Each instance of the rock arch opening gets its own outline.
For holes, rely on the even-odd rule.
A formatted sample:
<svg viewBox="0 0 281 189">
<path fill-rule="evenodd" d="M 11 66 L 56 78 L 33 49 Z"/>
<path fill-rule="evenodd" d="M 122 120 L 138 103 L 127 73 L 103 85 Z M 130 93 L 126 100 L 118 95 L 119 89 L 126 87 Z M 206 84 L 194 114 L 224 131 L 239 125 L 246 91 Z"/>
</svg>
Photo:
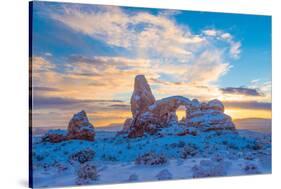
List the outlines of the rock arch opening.
<svg viewBox="0 0 281 189">
<path fill-rule="evenodd" d="M 180 123 L 185 124 L 186 116 L 186 108 L 187 110 L 186 106 L 182 105 L 180 105 L 176 110 L 176 117 L 177 115 L 178 123 Z"/>
</svg>

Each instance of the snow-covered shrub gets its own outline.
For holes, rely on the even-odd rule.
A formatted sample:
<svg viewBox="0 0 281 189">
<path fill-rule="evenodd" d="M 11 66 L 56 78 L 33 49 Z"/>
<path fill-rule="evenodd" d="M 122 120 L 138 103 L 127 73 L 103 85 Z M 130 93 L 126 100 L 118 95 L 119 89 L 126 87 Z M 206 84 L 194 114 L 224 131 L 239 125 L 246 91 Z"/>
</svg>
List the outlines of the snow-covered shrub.
<svg viewBox="0 0 281 189">
<path fill-rule="evenodd" d="M 135 163 L 139 165 L 161 165 L 166 163 L 167 161 L 166 157 L 165 156 L 156 154 L 152 152 L 148 152 L 150 153 L 147 153 L 136 158 Z"/>
<path fill-rule="evenodd" d="M 133 174 L 129 176 L 128 180 L 129 182 L 133 182 L 138 180 L 138 175 L 134 174 Z"/>
<path fill-rule="evenodd" d="M 187 145 L 183 148 L 181 155 L 181 158 L 185 159 L 189 157 L 192 157 L 196 155 L 198 151 L 197 152 L 197 147 L 195 145 L 191 144 Z"/>
<path fill-rule="evenodd" d="M 253 160 L 255 157 L 254 158 L 253 154 L 249 153 L 247 153 L 244 155 L 244 159 L 247 160 Z"/>
<path fill-rule="evenodd" d="M 223 155 L 217 154 L 216 154 L 210 159 L 213 161 L 218 162 L 222 162 L 224 159 Z"/>
<path fill-rule="evenodd" d="M 232 143 L 228 143 L 227 146 L 229 148 L 234 150 L 238 150 L 239 149 L 238 144 L 237 144 L 233 142 Z"/>
<path fill-rule="evenodd" d="M 98 174 L 97 170 L 95 166 L 95 165 L 87 163 L 83 164 L 81 164 L 81 165 L 77 171 L 77 176 L 78 176 L 77 180 L 77 184 L 86 184 L 90 182 L 90 181 L 97 180 Z"/>
<path fill-rule="evenodd" d="M 86 161 L 91 161 L 94 157 L 95 156 L 95 152 L 93 150 L 89 149 L 84 149 L 86 150 L 82 150 L 75 153 L 70 156 L 70 160 L 73 161 L 77 161 L 82 164 L 83 163 L 88 162 Z"/>
<path fill-rule="evenodd" d="M 258 174 L 261 172 L 257 169 L 259 168 L 254 164 L 251 163 L 247 164 L 246 164 L 244 168 L 245 173 L 248 174 Z"/>
<path fill-rule="evenodd" d="M 108 161 L 118 161 L 118 160 L 115 156 L 108 154 L 103 154 L 102 157 L 103 160 Z"/>
<path fill-rule="evenodd" d="M 68 169 L 67 165 L 61 163 L 57 163 L 53 166 L 57 168 L 58 172 L 62 172 Z"/>
<path fill-rule="evenodd" d="M 37 161 L 41 161 L 44 160 L 44 156 L 39 154 L 40 155 L 36 155 L 35 153 L 34 157 L 35 157 Z"/>
<path fill-rule="evenodd" d="M 177 143 L 177 147 L 181 148 L 185 146 L 186 145 L 184 141 L 180 141 Z"/>
<path fill-rule="evenodd" d="M 195 165 L 192 169 L 193 173 L 193 178 L 207 177 L 222 176 L 226 175 L 225 164 L 221 162 L 219 163 L 209 160 L 202 160 L 199 165 Z"/>
<path fill-rule="evenodd" d="M 167 180 L 172 179 L 172 174 L 168 171 L 170 170 L 164 169 L 163 170 L 159 172 L 156 176 L 157 179 L 160 180 Z"/>
<path fill-rule="evenodd" d="M 165 144 L 165 146 L 173 148 L 182 148 L 187 144 L 183 141 L 180 141 L 176 143 L 172 143 L 168 145 L 169 144 Z"/>
<path fill-rule="evenodd" d="M 253 142 L 247 145 L 248 148 L 252 150 L 261 150 L 263 148 L 262 144 L 261 144 L 256 141 Z"/>
</svg>

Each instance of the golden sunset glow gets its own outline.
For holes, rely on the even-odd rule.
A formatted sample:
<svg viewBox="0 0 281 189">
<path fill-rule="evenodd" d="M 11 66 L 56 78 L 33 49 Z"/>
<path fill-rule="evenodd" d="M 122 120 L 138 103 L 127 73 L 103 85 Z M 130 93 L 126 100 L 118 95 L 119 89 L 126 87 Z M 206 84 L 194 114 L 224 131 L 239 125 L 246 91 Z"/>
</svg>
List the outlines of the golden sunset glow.
<svg viewBox="0 0 281 189">
<path fill-rule="evenodd" d="M 226 108 L 225 113 L 231 116 L 233 120 L 237 119 L 252 118 L 258 118 L 271 119 L 272 113 L 271 111 L 267 110 L 263 110 L 245 109 L 227 109 Z"/>
<path fill-rule="evenodd" d="M 184 114 L 186 114 L 185 110 L 178 110 L 177 109 L 176 114 L 178 118 L 178 120 L 180 120 L 187 115 Z"/>
<path fill-rule="evenodd" d="M 116 110 L 116 111 L 103 112 L 95 113 L 89 113 L 88 115 L 91 122 L 97 127 L 111 126 L 111 124 L 115 124 L 122 125 L 127 118 L 132 117 L 132 115 L 130 111 L 120 111 Z"/>
<path fill-rule="evenodd" d="M 98 114 L 92 113 L 88 114 L 90 120 L 92 120 L 93 124 L 97 127 L 102 127 L 107 126 L 111 124 L 115 124 L 122 125 L 127 118 L 131 117 L 131 112 L 129 111 L 124 111 L 120 112 L 116 111 L 111 111 L 109 112 L 102 112 Z M 258 118 L 271 119 L 272 113 L 271 111 L 265 110 L 240 109 L 230 108 L 225 110 L 225 114 L 230 115 L 234 121 L 236 119 L 253 118 Z M 180 120 L 184 117 L 185 117 L 185 110 L 180 109 L 176 111 L 177 116 L 179 121 Z M 98 115 L 99 119 L 95 119 Z"/>
<path fill-rule="evenodd" d="M 228 108 L 230 109 L 225 109 L 225 114 L 230 115 L 234 121 L 236 119 L 253 118 L 258 118 L 271 119 L 272 113 L 271 111 L 267 110 L 263 110 L 245 109 L 240 109 Z M 185 118 L 185 111 L 183 110 L 177 110 L 176 112 L 178 119 L 179 120 L 181 120 L 184 116 Z"/>
</svg>

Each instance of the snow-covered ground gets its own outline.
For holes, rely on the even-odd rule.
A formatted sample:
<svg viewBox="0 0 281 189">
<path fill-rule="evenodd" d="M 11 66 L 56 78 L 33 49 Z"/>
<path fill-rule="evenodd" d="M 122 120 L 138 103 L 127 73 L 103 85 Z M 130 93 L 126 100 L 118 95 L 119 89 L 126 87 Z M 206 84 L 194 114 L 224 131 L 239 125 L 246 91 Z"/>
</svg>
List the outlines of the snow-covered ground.
<svg viewBox="0 0 281 189">
<path fill-rule="evenodd" d="M 224 176 L 271 173 L 271 135 L 269 134 L 250 131 L 246 130 L 228 131 L 220 131 L 198 132 L 196 136 L 191 135 L 177 136 L 176 131 L 180 130 L 179 127 L 169 127 L 162 130 L 159 134 L 146 136 L 139 138 L 129 139 L 123 135 L 116 135 L 118 132 L 102 131 L 96 131 L 96 138 L 94 142 L 78 140 L 72 140 L 56 143 L 40 142 L 41 136 L 33 136 L 33 146 L 32 150 L 34 187 L 43 187 L 62 186 L 86 184 L 101 184 L 148 181 L 174 179 L 182 179 L 203 177 Z"/>
</svg>

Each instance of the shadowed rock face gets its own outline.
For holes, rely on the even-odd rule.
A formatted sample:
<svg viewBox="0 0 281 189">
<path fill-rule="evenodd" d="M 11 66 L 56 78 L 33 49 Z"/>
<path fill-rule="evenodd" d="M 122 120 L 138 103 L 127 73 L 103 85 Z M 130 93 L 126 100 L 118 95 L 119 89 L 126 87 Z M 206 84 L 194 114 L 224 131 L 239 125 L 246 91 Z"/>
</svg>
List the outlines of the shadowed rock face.
<svg viewBox="0 0 281 189">
<path fill-rule="evenodd" d="M 131 126 L 133 119 L 131 118 L 127 118 L 124 123 L 123 126 L 122 130 L 121 131 L 120 130 L 118 134 L 120 134 L 127 133 L 129 130 Z"/>
<path fill-rule="evenodd" d="M 175 96 L 169 97 L 155 101 L 155 99 L 147 82 L 143 75 L 137 75 L 135 79 L 134 91 L 131 100 L 131 109 L 133 116 L 128 133 L 129 138 L 141 137 L 146 133 L 150 134 L 154 134 L 160 129 L 169 125 L 169 123 L 177 121 L 176 111 L 181 105 L 185 106 L 186 110 L 186 127 L 199 127 L 202 131 L 217 130 L 234 130 L 235 128 L 230 116 L 224 114 L 224 108 L 223 103 L 216 99 L 210 101 L 206 103 L 200 103 L 197 99 L 193 99 L 192 101 L 187 98 L 180 96 Z M 127 123 L 124 128 L 128 126 Z"/>
<path fill-rule="evenodd" d="M 50 130 L 42 137 L 42 141 L 45 142 L 58 143 L 66 140 L 67 134 L 65 131 L 61 130 L 57 129 L 59 130 Z"/>
</svg>

